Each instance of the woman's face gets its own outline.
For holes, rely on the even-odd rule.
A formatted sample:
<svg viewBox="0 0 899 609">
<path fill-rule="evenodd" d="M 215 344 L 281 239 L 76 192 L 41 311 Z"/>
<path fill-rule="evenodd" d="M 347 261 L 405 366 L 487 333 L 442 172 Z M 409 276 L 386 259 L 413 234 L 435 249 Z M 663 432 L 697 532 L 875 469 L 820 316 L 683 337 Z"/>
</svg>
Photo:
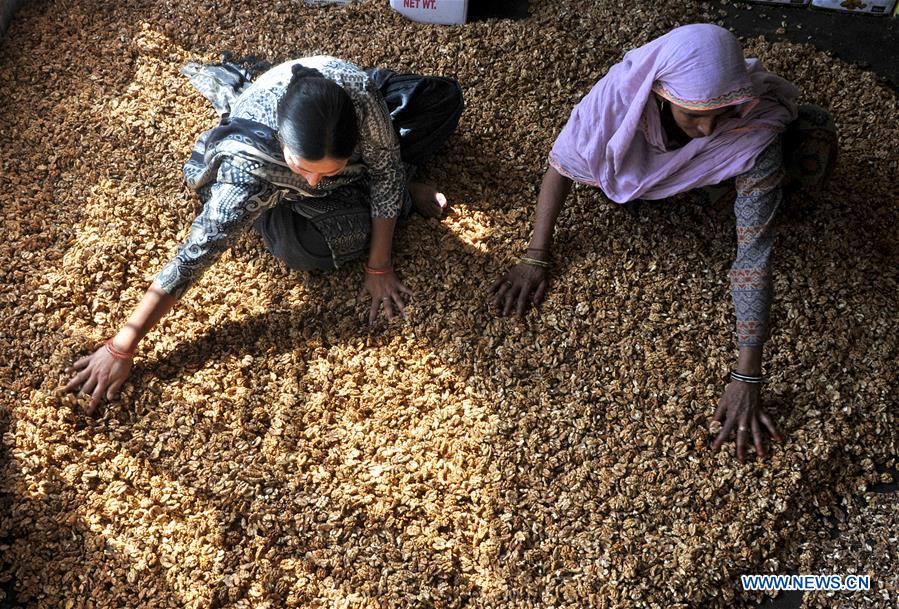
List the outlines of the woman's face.
<svg viewBox="0 0 899 609">
<path fill-rule="evenodd" d="M 293 154 L 285 147 L 283 147 L 283 153 L 286 162 L 291 171 L 302 176 L 312 188 L 315 188 L 322 178 L 332 176 L 340 173 L 348 165 L 348 159 L 336 159 L 328 157 L 314 161 L 307 160 Z"/>
<path fill-rule="evenodd" d="M 736 106 L 729 106 L 712 110 L 701 111 L 693 110 L 671 103 L 671 112 L 675 122 L 682 131 L 691 138 L 698 138 L 707 137 L 712 134 L 718 121 L 731 117 L 736 110 Z"/>
</svg>

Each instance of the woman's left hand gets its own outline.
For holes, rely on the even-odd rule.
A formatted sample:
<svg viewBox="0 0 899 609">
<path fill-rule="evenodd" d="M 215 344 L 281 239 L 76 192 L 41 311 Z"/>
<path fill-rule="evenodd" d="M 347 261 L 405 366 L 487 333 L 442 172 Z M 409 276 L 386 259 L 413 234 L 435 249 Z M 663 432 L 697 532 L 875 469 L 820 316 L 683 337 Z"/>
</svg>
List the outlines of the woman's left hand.
<svg viewBox="0 0 899 609">
<path fill-rule="evenodd" d="M 775 427 L 770 417 L 761 406 L 759 397 L 760 385 L 735 381 L 731 381 L 726 387 L 714 415 L 714 420 L 722 423 L 722 429 L 712 444 L 711 449 L 716 451 L 729 439 L 731 432 L 736 431 L 736 454 L 740 462 L 745 462 L 746 448 L 750 433 L 758 456 L 762 457 L 766 455 L 762 439 L 763 426 L 775 441 L 782 442 L 784 438 Z"/>
<path fill-rule="evenodd" d="M 383 274 L 374 274 L 366 272 L 363 286 L 360 292 L 360 297 L 366 293 L 372 298 L 368 321 L 372 325 L 377 318 L 382 305 L 386 315 L 391 321 L 395 316 L 395 307 L 401 316 L 405 314 L 405 307 L 403 296 L 412 296 L 412 291 L 399 280 L 394 272 L 391 270 Z"/>
</svg>

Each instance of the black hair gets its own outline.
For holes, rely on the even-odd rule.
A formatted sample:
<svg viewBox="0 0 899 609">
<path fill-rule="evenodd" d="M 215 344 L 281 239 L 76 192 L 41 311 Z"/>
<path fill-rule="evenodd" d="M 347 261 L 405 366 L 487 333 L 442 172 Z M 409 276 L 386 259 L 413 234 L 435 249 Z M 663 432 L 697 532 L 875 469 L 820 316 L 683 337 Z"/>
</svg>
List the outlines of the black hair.
<svg viewBox="0 0 899 609">
<path fill-rule="evenodd" d="M 352 101 L 348 93 L 338 84 L 326 78 L 318 71 L 295 63 L 292 69 L 292 78 L 278 105 L 278 130 L 281 141 L 292 153 L 310 161 L 316 161 L 328 157 L 338 159 L 350 159 L 359 138 L 359 133 Z"/>
</svg>

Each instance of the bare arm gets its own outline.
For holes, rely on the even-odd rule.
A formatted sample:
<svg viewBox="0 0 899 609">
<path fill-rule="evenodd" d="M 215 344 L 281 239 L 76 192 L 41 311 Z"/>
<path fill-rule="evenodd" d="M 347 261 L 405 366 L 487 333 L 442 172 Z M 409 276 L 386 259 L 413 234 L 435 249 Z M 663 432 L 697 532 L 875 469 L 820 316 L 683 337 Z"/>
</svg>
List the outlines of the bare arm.
<svg viewBox="0 0 899 609">
<path fill-rule="evenodd" d="M 392 259 L 392 249 L 393 239 L 396 222 L 396 217 L 390 218 L 382 218 L 376 217 L 372 219 L 372 231 L 368 265 L 370 268 L 377 269 L 383 268 L 391 265 Z"/>
<path fill-rule="evenodd" d="M 739 348 L 738 360 L 735 370 L 742 374 L 753 376 L 761 375 L 762 371 L 763 349 L 763 345 L 747 346 Z"/>
<path fill-rule="evenodd" d="M 126 323 L 113 338 L 113 343 L 116 348 L 126 352 L 133 353 L 137 348 L 138 344 L 151 329 L 174 307 L 178 299 L 162 290 L 155 280 L 148 289 Z"/>
<path fill-rule="evenodd" d="M 572 183 L 570 179 L 562 175 L 553 167 L 549 167 L 543 177 L 535 213 L 534 228 L 529 245 L 529 249 L 549 251 L 551 248 L 555 223 L 562 208 L 565 199 L 570 191 Z"/>
<path fill-rule="evenodd" d="M 549 262 L 555 224 L 567 196 L 571 188 L 571 180 L 550 166 L 543 177 L 535 213 L 534 228 L 526 254 L 528 258 Z M 533 264 L 519 263 L 496 281 L 491 288 L 494 303 L 502 315 L 509 315 L 514 308 L 519 316 L 523 316 L 527 309 L 529 302 L 538 308 L 546 293 L 548 276 L 547 269 Z"/>
<path fill-rule="evenodd" d="M 392 247 L 396 218 L 372 217 L 372 232 L 369 258 L 366 266 L 364 280 L 360 295 L 368 293 L 372 299 L 369 311 L 369 323 L 374 323 L 382 306 L 388 319 L 394 319 L 394 305 L 400 314 L 405 314 L 404 296 L 413 294 L 397 277 L 393 270 L 392 255 Z"/>
<path fill-rule="evenodd" d="M 91 395 L 91 401 L 86 410 L 88 414 L 93 413 L 104 398 L 108 400 L 115 399 L 122 385 L 129 376 L 132 366 L 132 356 L 139 342 L 177 302 L 177 298 L 163 291 L 158 283 L 154 281 L 126 323 L 112 339 L 111 349 L 104 345 L 91 354 L 76 361 L 67 371 L 77 372 L 65 387 L 65 391 L 79 391 L 83 396 Z"/>
</svg>

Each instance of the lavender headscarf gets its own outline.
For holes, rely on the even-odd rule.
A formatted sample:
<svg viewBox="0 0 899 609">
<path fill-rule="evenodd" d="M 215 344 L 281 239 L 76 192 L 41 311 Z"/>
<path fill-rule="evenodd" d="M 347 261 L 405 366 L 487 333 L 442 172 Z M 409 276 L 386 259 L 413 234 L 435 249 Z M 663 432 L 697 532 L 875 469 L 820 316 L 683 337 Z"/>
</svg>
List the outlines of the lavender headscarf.
<svg viewBox="0 0 899 609">
<path fill-rule="evenodd" d="M 682 26 L 630 52 L 603 77 L 573 110 L 551 151 L 548 162 L 557 170 L 571 179 L 597 186 L 611 199 L 621 204 L 637 198 L 661 199 L 690 189 L 719 182 L 750 170 L 758 154 L 797 116 L 796 100 L 800 92 L 792 83 L 765 70 L 757 59 L 745 60 L 737 39 L 728 30 L 709 23 Z M 706 110 L 737 105 L 736 115 L 718 122 L 711 136 L 693 139 L 680 149 L 667 150 L 658 106 L 653 92 L 677 105 L 697 110 Z"/>
</svg>

